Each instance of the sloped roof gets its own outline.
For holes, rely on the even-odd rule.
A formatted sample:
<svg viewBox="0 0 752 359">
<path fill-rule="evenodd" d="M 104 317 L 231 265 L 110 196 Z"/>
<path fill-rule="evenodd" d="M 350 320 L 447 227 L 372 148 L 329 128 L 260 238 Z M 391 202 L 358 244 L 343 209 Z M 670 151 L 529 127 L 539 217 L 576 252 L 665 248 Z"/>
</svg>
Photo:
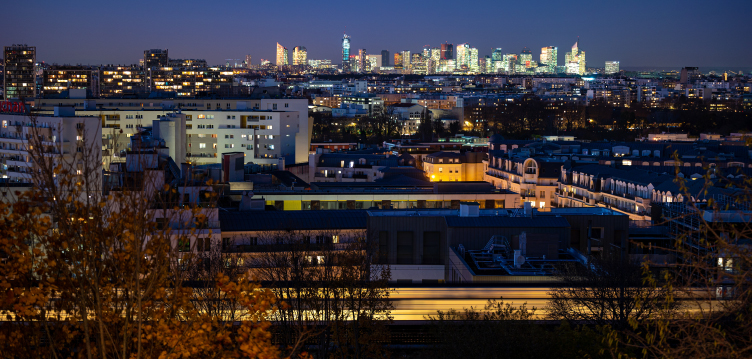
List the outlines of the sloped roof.
<svg viewBox="0 0 752 359">
<path fill-rule="evenodd" d="M 666 174 L 666 175 L 651 171 L 642 170 L 637 168 L 631 168 L 627 170 L 615 168 L 609 166 L 593 164 L 589 164 L 587 165 L 577 166 L 573 168 L 573 171 L 597 176 L 624 180 L 628 182 L 643 184 L 652 184 L 656 186 L 661 183 L 672 180 L 674 176 Z"/>
</svg>

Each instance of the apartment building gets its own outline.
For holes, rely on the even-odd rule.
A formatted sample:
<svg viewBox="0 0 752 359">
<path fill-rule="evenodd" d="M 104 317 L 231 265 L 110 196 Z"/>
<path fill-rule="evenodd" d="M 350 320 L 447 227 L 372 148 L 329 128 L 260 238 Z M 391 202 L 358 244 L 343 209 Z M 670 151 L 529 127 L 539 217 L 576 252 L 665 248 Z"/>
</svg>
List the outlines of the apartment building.
<svg viewBox="0 0 752 359">
<path fill-rule="evenodd" d="M 102 128 L 98 117 L 76 115 L 71 109 L 57 109 L 52 114 L 30 116 L 25 106 L 19 102 L 4 102 L 0 107 L 3 111 L 0 115 L 0 177 L 3 182 L 14 183 L 33 183 L 32 175 L 34 168 L 34 163 L 29 152 L 29 138 L 33 136 L 41 136 L 45 147 L 44 152 L 52 156 L 58 157 L 60 161 L 73 164 L 77 161 L 93 161 L 97 163 L 102 162 L 99 143 L 102 136 Z M 82 175 L 79 165 L 76 175 Z M 90 148 L 94 150 L 84 159 Z"/>
<path fill-rule="evenodd" d="M 4 66 L 3 74 L 4 84 L 4 96 L 5 100 L 18 99 L 34 99 L 37 93 L 36 88 L 36 75 L 35 71 L 36 53 L 36 47 L 18 44 L 4 47 L 4 58 L 3 62 Z"/>
<path fill-rule="evenodd" d="M 409 169 L 420 172 L 420 179 L 425 181 L 425 175 L 419 170 L 414 167 L 414 160 L 412 156 L 406 154 L 398 156 L 387 154 L 361 153 L 332 153 L 328 150 L 321 148 L 309 156 L 308 182 L 373 182 L 384 177 L 384 170 L 389 169 Z"/>
<path fill-rule="evenodd" d="M 425 156 L 422 162 L 424 171 L 430 180 L 434 182 L 449 181 L 480 181 L 484 180 L 484 167 L 483 160 L 486 154 L 482 152 L 466 152 L 462 153 L 442 151 Z"/>
<path fill-rule="evenodd" d="M 143 121 L 128 123 L 134 125 L 134 130 L 136 124 L 148 124 L 157 119 L 157 114 L 163 115 L 174 110 L 180 110 L 184 113 L 191 115 L 188 111 L 196 111 L 190 119 L 196 122 L 204 111 L 236 111 L 236 113 L 217 114 L 204 113 L 204 116 L 213 115 L 208 120 L 227 120 L 226 115 L 237 123 L 205 123 L 201 125 L 214 125 L 214 128 L 229 128 L 224 126 L 233 125 L 240 129 L 240 116 L 252 114 L 239 112 L 262 111 L 273 112 L 289 112 L 289 116 L 294 116 L 293 112 L 297 113 L 296 124 L 285 123 L 285 129 L 290 128 L 297 134 L 284 133 L 295 140 L 295 151 L 286 148 L 282 153 L 291 153 L 283 156 L 287 164 L 308 162 L 308 150 L 313 129 L 312 118 L 308 118 L 308 100 L 299 98 L 263 98 L 215 99 L 139 99 L 117 98 L 101 98 L 99 99 L 40 99 L 37 108 L 43 111 L 51 111 L 56 106 L 62 107 L 67 106 L 99 116 L 100 112 L 104 114 L 109 111 L 137 111 L 126 114 L 133 116 L 132 120 L 141 120 Z M 141 113 L 135 112 L 149 110 L 156 111 L 146 118 L 147 112 Z M 270 132 L 259 135 L 276 135 Z M 197 130 L 197 124 L 191 130 Z M 120 128 L 125 129 L 125 123 Z M 259 158 L 264 158 L 262 152 Z M 271 115 L 275 119 L 280 117 Z M 274 124 L 270 124 L 275 131 Z M 269 155 L 275 154 L 269 151 Z M 258 113 L 259 119 L 262 114 Z M 126 119 L 124 115 L 121 120 Z M 305 149 L 300 151 L 296 149 Z"/>
<path fill-rule="evenodd" d="M 42 84 L 41 95 L 45 97 L 58 95 L 64 92 L 77 89 L 84 90 L 92 95 L 96 95 L 94 75 L 97 72 L 90 67 L 84 66 L 53 65 L 43 70 L 42 77 Z"/>
<path fill-rule="evenodd" d="M 553 148 L 545 143 L 539 142 L 529 144 L 524 147 L 525 151 L 516 150 L 509 153 L 498 150 L 489 150 L 488 160 L 484 161 L 484 180 L 490 183 L 497 188 L 510 190 L 519 194 L 518 203 L 530 202 L 533 208 L 548 208 L 556 205 L 555 197 L 562 165 L 566 161 L 560 158 L 546 156 L 545 152 Z M 497 148 L 498 143 L 493 143 L 490 148 Z"/>
<path fill-rule="evenodd" d="M 99 68 L 99 92 L 98 96 L 105 98 L 120 98 L 126 95 L 134 95 L 144 91 L 145 73 L 141 66 L 133 65 L 106 65 Z"/>
<path fill-rule="evenodd" d="M 594 164 L 567 168 L 563 166 L 558 188 L 556 192 L 557 202 L 560 207 L 579 207 L 598 206 L 607 207 L 619 212 L 626 214 L 633 220 L 651 220 L 651 200 L 654 195 L 655 188 L 667 182 L 673 182 L 674 176 L 636 168 L 626 169 Z"/>
<path fill-rule="evenodd" d="M 478 202 L 482 208 L 494 209 L 499 208 L 515 208 L 515 202 L 520 195 L 509 191 L 497 189 L 485 182 L 437 182 L 433 183 L 397 174 L 374 182 L 315 182 L 310 184 L 310 189 L 271 188 L 254 186 L 253 194 L 263 199 L 268 206 L 273 206 L 279 210 L 334 210 L 378 208 L 383 209 L 437 208 L 459 209 L 460 202 Z M 240 202 L 243 191 L 230 191 L 230 197 L 233 202 Z"/>
<path fill-rule="evenodd" d="M 389 264 L 392 282 L 434 284 L 448 282 L 542 283 L 555 281 L 551 275 L 554 262 L 585 260 L 584 253 L 594 254 L 604 250 L 627 251 L 626 236 L 628 221 L 626 216 L 603 208 L 557 209 L 548 212 L 540 212 L 535 210 L 481 209 L 478 203 L 464 201 L 454 209 L 379 210 L 301 211 L 227 210 L 219 212 L 223 252 L 242 253 L 251 260 L 266 253 L 288 250 L 294 246 L 310 251 L 312 257 L 325 256 L 346 247 L 347 243 L 359 237 L 369 236 L 375 242 L 369 255 L 375 265 Z M 523 256 L 527 265 L 511 258 Z"/>
<path fill-rule="evenodd" d="M 129 137 L 139 132 L 141 127 L 152 127 L 156 122 L 168 117 L 178 118 L 176 125 L 185 128 L 185 144 L 182 148 L 188 161 L 197 164 L 219 163 L 221 152 L 241 152 L 245 154 L 246 162 L 253 162 L 259 164 L 278 164 L 280 159 L 284 159 L 285 163 L 294 163 L 299 151 L 307 156 L 308 147 L 298 148 L 296 144 L 298 136 L 306 136 L 300 133 L 300 122 L 299 113 L 294 111 L 228 110 L 211 110 L 205 111 L 185 110 L 181 111 L 154 109 L 147 110 L 80 110 L 75 113 L 85 116 L 96 116 L 100 118 L 103 130 L 102 135 L 103 145 L 112 155 L 117 156 L 119 151 L 125 150 L 130 142 Z"/>
</svg>

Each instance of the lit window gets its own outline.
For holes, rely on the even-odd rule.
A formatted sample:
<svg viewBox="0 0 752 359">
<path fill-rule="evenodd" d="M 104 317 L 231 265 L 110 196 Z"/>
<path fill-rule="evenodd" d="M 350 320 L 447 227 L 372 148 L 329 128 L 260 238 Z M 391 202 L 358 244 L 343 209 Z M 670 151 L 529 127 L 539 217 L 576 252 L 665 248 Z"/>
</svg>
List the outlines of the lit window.
<svg viewBox="0 0 752 359">
<path fill-rule="evenodd" d="M 199 148 L 206 148 L 206 143 L 200 143 L 199 146 Z"/>
</svg>

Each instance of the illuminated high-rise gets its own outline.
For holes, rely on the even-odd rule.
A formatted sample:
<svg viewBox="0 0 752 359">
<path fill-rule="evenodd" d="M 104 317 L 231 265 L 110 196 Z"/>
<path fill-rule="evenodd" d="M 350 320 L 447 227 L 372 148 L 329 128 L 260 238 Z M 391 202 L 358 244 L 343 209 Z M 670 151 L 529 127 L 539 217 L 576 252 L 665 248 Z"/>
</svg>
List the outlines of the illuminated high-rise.
<svg viewBox="0 0 752 359">
<path fill-rule="evenodd" d="M 515 71 L 515 66 L 517 63 L 518 55 L 516 54 L 505 54 L 503 55 L 502 64 L 502 71 L 505 73 L 509 74 L 513 74 Z"/>
<path fill-rule="evenodd" d="M 167 84 L 157 84 L 156 82 L 164 82 L 168 76 L 169 68 L 168 69 L 169 60 L 168 49 L 152 49 L 144 51 L 144 71 L 146 76 L 146 80 L 144 83 L 146 90 L 150 92 L 158 90 L 158 86 L 165 85 Z"/>
<path fill-rule="evenodd" d="M 429 60 L 427 64 L 429 73 L 436 73 L 438 69 L 439 64 L 441 55 L 441 50 L 438 48 L 431 48 L 430 51 L 430 56 Z"/>
<path fill-rule="evenodd" d="M 586 67 L 585 52 L 579 50 L 579 37 L 577 41 L 572 47 L 572 51 L 565 54 L 565 59 L 566 73 L 571 74 L 584 75 L 586 71 Z"/>
<path fill-rule="evenodd" d="M 470 48 L 468 52 L 468 70 L 471 72 L 476 73 L 480 73 L 479 58 L 478 49 L 476 48 Z"/>
<path fill-rule="evenodd" d="M 557 47 L 553 46 L 548 46 L 541 49 L 540 61 L 541 65 L 545 66 L 547 68 L 546 73 L 555 73 L 558 65 L 558 51 Z"/>
<path fill-rule="evenodd" d="M 251 55 L 246 55 L 245 60 L 245 64 L 246 68 L 251 69 L 252 67 L 252 61 L 251 63 L 252 58 Z"/>
<path fill-rule="evenodd" d="M 288 65 L 288 49 L 278 43 L 277 42 L 276 53 L 276 64 L 279 68 L 280 67 Z"/>
<path fill-rule="evenodd" d="M 300 46 L 296 46 L 293 51 L 293 65 L 306 65 L 307 63 L 307 51 L 305 47 Z"/>
<path fill-rule="evenodd" d="M 455 64 L 457 70 L 463 71 L 467 71 L 469 67 L 470 57 L 470 48 L 467 43 L 457 45 L 456 51 L 457 51 Z"/>
<path fill-rule="evenodd" d="M 492 50 L 491 60 L 490 58 L 490 64 L 487 63 L 487 72 L 497 72 L 501 71 L 503 58 L 502 48 L 496 48 Z"/>
<path fill-rule="evenodd" d="M 605 74 L 614 74 L 619 73 L 620 69 L 619 68 L 620 64 L 619 61 L 606 61 L 605 64 Z"/>
<path fill-rule="evenodd" d="M 344 33 L 342 40 L 342 72 L 350 72 L 351 68 L 350 67 L 350 37 Z"/>
<path fill-rule="evenodd" d="M 32 99 L 36 97 L 36 84 L 35 63 L 36 47 L 24 45 L 13 45 L 4 47 L 4 94 L 6 100 L 15 99 Z"/>
<path fill-rule="evenodd" d="M 518 59 L 520 65 L 524 66 L 526 69 L 529 68 L 533 67 L 533 65 L 532 52 L 526 46 L 521 52 Z"/>
<path fill-rule="evenodd" d="M 367 72 L 371 70 L 369 65 L 371 64 L 368 62 L 367 57 L 366 49 L 360 49 L 358 53 L 358 68 L 359 72 Z"/>
<path fill-rule="evenodd" d="M 383 66 L 382 63 L 382 55 L 367 55 L 367 60 L 370 67 L 370 71 L 377 71 Z"/>
<path fill-rule="evenodd" d="M 443 43 L 445 44 L 441 44 L 441 60 L 453 60 L 454 58 L 454 49 L 453 44 Z"/>
<path fill-rule="evenodd" d="M 402 53 L 400 52 L 398 52 L 394 54 L 394 62 L 393 64 L 395 69 L 403 69 L 403 62 Z"/>
<path fill-rule="evenodd" d="M 428 74 L 428 65 L 430 58 L 422 55 L 422 54 L 417 53 L 412 55 L 411 68 L 412 73 L 417 74 Z"/>
<path fill-rule="evenodd" d="M 408 71 L 412 69 L 411 62 L 411 52 L 406 50 L 401 52 L 402 65 L 402 69 Z"/>
</svg>

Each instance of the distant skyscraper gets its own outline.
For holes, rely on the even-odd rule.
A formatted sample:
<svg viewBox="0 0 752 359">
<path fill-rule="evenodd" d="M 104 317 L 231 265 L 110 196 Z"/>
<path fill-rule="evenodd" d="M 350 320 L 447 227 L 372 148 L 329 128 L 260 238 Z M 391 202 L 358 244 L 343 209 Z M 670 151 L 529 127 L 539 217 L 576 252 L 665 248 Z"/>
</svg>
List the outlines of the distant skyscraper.
<svg viewBox="0 0 752 359">
<path fill-rule="evenodd" d="M 250 69 L 252 66 L 252 59 L 251 55 L 246 55 L 245 60 L 245 62 L 246 68 Z"/>
<path fill-rule="evenodd" d="M 467 71 L 469 67 L 470 55 L 470 49 L 469 45 L 465 43 L 466 44 L 461 44 L 457 45 L 456 52 L 457 50 L 455 66 L 457 70 Z"/>
<path fill-rule="evenodd" d="M 384 65 L 382 64 L 383 56 L 381 55 L 367 55 L 367 61 L 369 62 L 371 71 L 376 71 L 381 67 Z"/>
<path fill-rule="evenodd" d="M 471 72 L 475 73 L 479 73 L 480 72 L 479 61 L 479 56 L 478 49 L 476 48 L 470 48 L 468 52 L 468 70 Z"/>
<path fill-rule="evenodd" d="M 403 64 L 402 53 L 400 52 L 394 54 L 394 64 L 393 64 L 395 69 L 403 69 Z"/>
<path fill-rule="evenodd" d="M 280 67 L 288 65 L 288 49 L 278 43 L 277 42 L 276 55 L 276 64 L 279 68 Z"/>
<path fill-rule="evenodd" d="M 381 56 L 382 62 L 381 66 L 385 67 L 389 67 L 390 65 L 390 55 L 388 50 L 382 50 L 381 52 Z"/>
<path fill-rule="evenodd" d="M 345 72 L 350 72 L 350 38 L 348 35 L 344 34 L 342 40 L 342 71 Z"/>
<path fill-rule="evenodd" d="M 566 74 L 573 74 L 584 75 L 586 70 L 585 52 L 579 50 L 579 37 L 577 41 L 572 47 L 572 51 L 565 54 L 565 58 Z"/>
<path fill-rule="evenodd" d="M 453 44 L 450 44 L 446 43 L 441 45 L 441 59 L 444 60 L 453 60 L 454 58 L 454 49 Z"/>
<path fill-rule="evenodd" d="M 515 66 L 517 63 L 518 55 L 516 54 L 505 54 L 503 55 L 502 66 L 502 71 L 508 74 L 513 74 L 515 71 Z"/>
<path fill-rule="evenodd" d="M 411 52 L 409 51 L 402 51 L 401 53 L 402 65 L 402 69 L 407 70 L 411 70 Z"/>
<path fill-rule="evenodd" d="M 3 74 L 4 80 L 4 92 L 5 100 L 16 99 L 34 99 L 36 96 L 36 84 L 35 63 L 36 47 L 24 45 L 13 45 L 4 47 L 4 70 Z"/>
<path fill-rule="evenodd" d="M 555 73 L 558 65 L 558 48 L 554 46 L 550 46 L 541 48 L 541 52 L 540 59 L 541 65 L 543 65 L 547 68 L 546 72 L 551 73 Z"/>
<path fill-rule="evenodd" d="M 307 51 L 305 47 L 300 46 L 296 46 L 294 49 L 293 54 L 293 65 L 306 65 L 307 63 Z"/>
<path fill-rule="evenodd" d="M 414 74 L 427 74 L 426 59 L 423 55 L 419 53 L 414 53 L 416 54 L 412 54 L 412 59 L 410 64 L 410 68 Z"/>
<path fill-rule="evenodd" d="M 605 64 L 605 74 L 614 74 L 619 73 L 620 69 L 619 68 L 619 61 L 606 61 Z"/>
<path fill-rule="evenodd" d="M 521 52 L 519 57 L 518 60 L 520 65 L 525 67 L 525 69 L 527 69 L 533 67 L 532 52 L 526 46 Z"/>
<path fill-rule="evenodd" d="M 437 72 L 440 61 L 441 55 L 441 50 L 438 48 L 431 48 L 430 53 L 430 58 L 428 64 L 428 72 L 431 73 L 435 73 Z"/>
<path fill-rule="evenodd" d="M 366 49 L 359 49 L 358 56 L 358 66 L 359 72 L 365 72 L 370 71 L 369 65 L 370 65 L 368 61 L 367 60 L 367 56 Z"/>
<path fill-rule="evenodd" d="M 490 58 L 491 64 L 486 64 L 487 68 L 487 72 L 497 72 L 501 71 L 503 58 L 502 48 L 496 48 L 492 50 L 491 60 Z"/>
</svg>

